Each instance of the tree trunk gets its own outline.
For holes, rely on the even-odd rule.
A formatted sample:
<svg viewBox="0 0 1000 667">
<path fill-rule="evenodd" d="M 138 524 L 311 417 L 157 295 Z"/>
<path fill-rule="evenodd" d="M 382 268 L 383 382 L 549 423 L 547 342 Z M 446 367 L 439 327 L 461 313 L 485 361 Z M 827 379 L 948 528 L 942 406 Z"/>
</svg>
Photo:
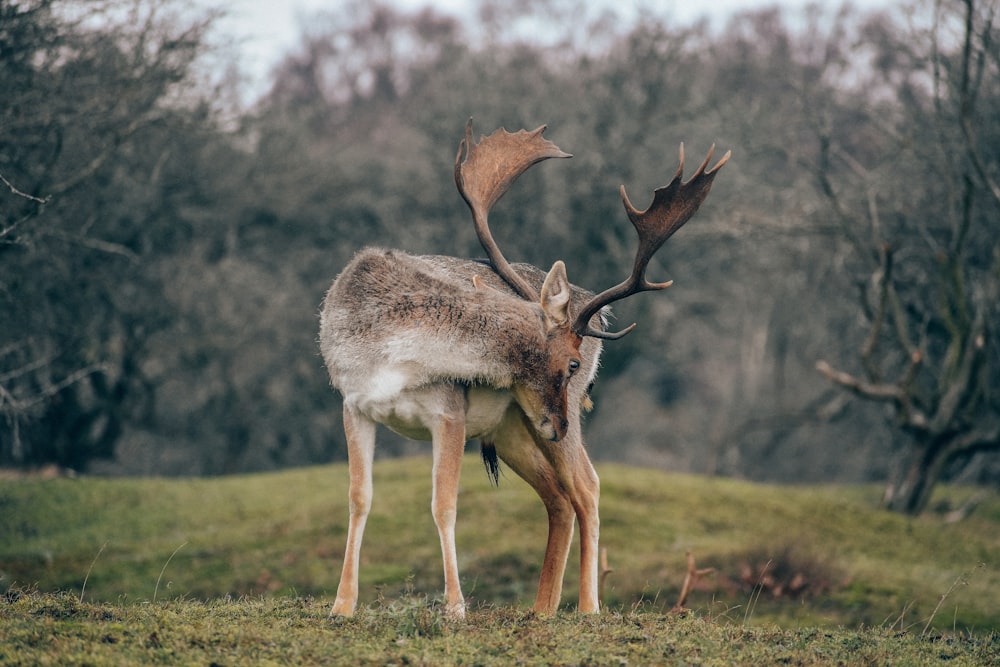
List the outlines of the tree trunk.
<svg viewBox="0 0 1000 667">
<path fill-rule="evenodd" d="M 951 456 L 947 443 L 929 438 L 925 441 L 919 441 L 914 444 L 909 464 L 902 479 L 897 483 L 890 483 L 886 490 L 884 504 L 888 510 L 914 516 L 918 515 L 926 508 L 933 490 Z"/>
</svg>

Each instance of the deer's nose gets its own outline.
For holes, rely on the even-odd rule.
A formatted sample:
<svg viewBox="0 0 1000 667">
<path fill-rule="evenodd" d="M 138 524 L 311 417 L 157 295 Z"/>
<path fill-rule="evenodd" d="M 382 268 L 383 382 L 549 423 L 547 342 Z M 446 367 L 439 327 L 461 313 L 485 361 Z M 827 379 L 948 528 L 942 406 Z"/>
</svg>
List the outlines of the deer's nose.
<svg viewBox="0 0 1000 667">
<path fill-rule="evenodd" d="M 565 417 L 559 416 L 553 416 L 553 418 L 549 420 L 553 428 L 553 435 L 549 438 L 553 442 L 557 442 L 564 438 L 569 426 L 568 421 Z"/>
</svg>

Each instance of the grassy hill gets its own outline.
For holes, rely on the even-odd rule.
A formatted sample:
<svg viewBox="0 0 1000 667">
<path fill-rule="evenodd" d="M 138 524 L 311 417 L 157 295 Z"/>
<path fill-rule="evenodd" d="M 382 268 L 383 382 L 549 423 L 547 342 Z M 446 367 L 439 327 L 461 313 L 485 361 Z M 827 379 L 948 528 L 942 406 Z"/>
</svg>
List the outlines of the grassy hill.
<svg viewBox="0 0 1000 667">
<path fill-rule="evenodd" d="M 1000 624 L 1000 499 L 992 496 L 964 521 L 948 524 L 936 513 L 912 520 L 875 509 L 879 491 L 863 487 L 780 487 L 606 465 L 598 467 L 602 478 L 602 540 L 613 572 L 607 578 L 603 634 L 646 623 L 686 629 L 691 622 L 723 646 L 739 635 L 778 632 L 783 645 L 805 635 L 844 638 L 842 633 L 874 632 L 881 637 L 926 635 L 973 638 L 1000 652 L 996 631 Z M 328 630 L 324 615 L 336 589 L 346 528 L 346 466 L 336 465 L 276 473 L 213 479 L 25 479 L 0 481 L 0 591 L 0 622 L 13 632 L 25 618 L 63 619 L 162 625 L 165 617 L 217 618 L 282 618 L 278 628 L 308 620 Z M 361 575 L 361 615 L 349 624 L 353 632 L 376 626 L 398 634 L 400 622 L 417 637 L 446 633 L 432 603 L 442 589 L 439 545 L 430 512 L 430 459 L 380 461 L 375 467 L 375 503 L 366 534 Z M 476 457 L 467 458 L 463 472 L 457 539 L 463 584 L 474 619 L 484 614 L 500 628 L 528 623 L 547 527 L 542 505 L 527 486 L 508 471 L 497 490 L 489 485 Z M 689 597 L 690 619 L 669 616 L 683 579 L 689 549 L 700 567 L 715 568 Z M 577 576 L 574 548 L 564 590 L 565 606 L 575 605 Z M 935 504 L 956 503 L 974 490 L 943 488 Z M 552 622 L 569 626 L 582 621 L 571 613 Z M 594 646 L 612 640 L 600 633 Z"/>
<path fill-rule="evenodd" d="M 717 569 L 690 598 L 688 605 L 707 615 L 743 621 L 754 584 L 765 583 L 751 613 L 755 620 L 814 625 L 907 624 L 925 620 L 948 592 L 934 622 L 942 627 L 979 628 L 1000 626 L 1000 499 L 992 498 L 965 521 L 948 525 L 934 513 L 915 520 L 879 511 L 874 487 L 779 487 L 616 466 L 602 466 L 602 541 L 614 571 L 607 580 L 606 605 L 614 609 L 671 608 L 684 578 L 686 550 L 693 551 L 699 566 Z M 28 479 L 0 482 L 0 585 L 80 592 L 90 601 L 144 600 L 273 594 L 327 596 L 336 590 L 346 529 L 346 466 L 336 465 L 269 474 L 210 479 Z M 463 586 L 471 601 L 531 606 L 548 527 L 540 501 L 520 479 L 508 472 L 497 489 L 490 486 L 475 457 L 467 458 L 459 506 L 458 544 Z M 364 543 L 361 602 L 395 597 L 407 589 L 436 597 L 442 588 L 439 546 L 430 511 L 430 459 L 380 461 L 375 468 L 375 500 Z M 575 603 L 577 578 L 574 550 L 563 596 L 568 607 Z M 964 490 L 951 488 L 944 493 L 960 499 Z"/>
</svg>

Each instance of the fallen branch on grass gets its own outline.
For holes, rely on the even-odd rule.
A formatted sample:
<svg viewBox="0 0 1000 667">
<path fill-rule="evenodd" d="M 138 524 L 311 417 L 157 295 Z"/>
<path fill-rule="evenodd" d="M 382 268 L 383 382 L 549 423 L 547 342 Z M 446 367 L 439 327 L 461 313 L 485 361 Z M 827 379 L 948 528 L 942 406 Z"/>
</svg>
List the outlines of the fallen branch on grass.
<svg viewBox="0 0 1000 667">
<path fill-rule="evenodd" d="M 685 614 L 688 610 L 685 606 L 689 595 L 691 591 L 703 577 L 715 572 L 714 568 L 709 568 L 697 569 L 693 552 L 687 551 L 687 571 L 681 591 L 678 600 L 670 612 L 674 614 Z"/>
<path fill-rule="evenodd" d="M 598 599 L 599 607 L 603 607 L 604 601 L 604 589 L 606 578 L 608 575 L 614 572 L 614 570 L 608 567 L 607 552 L 607 547 L 602 547 L 600 551 L 600 567 L 599 582 Z"/>
</svg>

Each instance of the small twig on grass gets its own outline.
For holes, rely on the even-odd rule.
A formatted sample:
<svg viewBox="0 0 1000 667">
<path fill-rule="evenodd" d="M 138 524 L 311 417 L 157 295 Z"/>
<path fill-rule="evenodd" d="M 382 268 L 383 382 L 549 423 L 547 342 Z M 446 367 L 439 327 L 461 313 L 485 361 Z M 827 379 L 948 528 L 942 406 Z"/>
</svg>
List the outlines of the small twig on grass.
<svg viewBox="0 0 1000 667">
<path fill-rule="evenodd" d="M 614 570 L 608 566 L 607 551 L 607 547 L 602 547 L 600 551 L 600 569 L 599 580 L 598 601 L 599 607 L 603 607 L 604 603 L 604 594 L 605 582 L 608 575 L 614 572 Z"/>
<path fill-rule="evenodd" d="M 687 571 L 678 600 L 671 610 L 672 614 L 683 614 L 688 611 L 685 606 L 689 595 L 691 591 L 704 576 L 714 573 L 714 568 L 706 568 L 700 569 L 696 568 L 695 559 L 692 552 L 688 550 L 687 555 Z"/>
<path fill-rule="evenodd" d="M 162 568 L 154 588 L 154 592 L 152 602 L 155 603 L 158 591 L 158 589 L 164 573 L 167 567 L 174 556 L 185 546 L 186 546 L 187 542 L 185 542 L 178 546 L 164 564 L 163 568 Z"/>
<path fill-rule="evenodd" d="M 97 561 L 109 542 L 106 541 L 101 547 L 89 567 L 83 582 L 79 599 L 79 601 L 82 605 L 84 598 L 84 594 L 89 577 Z"/>
</svg>

